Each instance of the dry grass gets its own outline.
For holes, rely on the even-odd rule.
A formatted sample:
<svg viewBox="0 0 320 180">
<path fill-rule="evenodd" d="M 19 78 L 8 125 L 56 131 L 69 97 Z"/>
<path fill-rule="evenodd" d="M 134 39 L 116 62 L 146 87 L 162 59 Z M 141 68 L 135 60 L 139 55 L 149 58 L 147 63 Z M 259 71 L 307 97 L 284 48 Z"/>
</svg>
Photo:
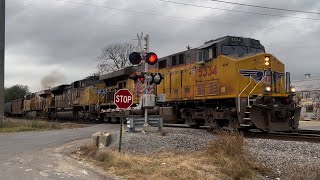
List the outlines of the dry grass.
<svg viewBox="0 0 320 180">
<path fill-rule="evenodd" d="M 256 165 L 248 158 L 244 144 L 243 138 L 238 134 L 234 134 L 220 133 L 218 139 L 209 144 L 203 151 L 199 152 L 182 153 L 176 152 L 167 152 L 163 151 L 155 153 L 152 155 L 142 155 L 120 154 L 114 151 L 98 152 L 97 149 L 92 146 L 85 146 L 80 149 L 80 153 L 85 157 L 95 161 L 100 166 L 112 173 L 130 179 L 257 179 L 257 173 L 266 172 L 266 168 Z"/>
<path fill-rule="evenodd" d="M 208 144 L 205 153 L 209 161 L 210 161 L 217 165 L 222 173 L 233 179 L 257 179 L 257 174 L 271 174 L 271 169 L 254 161 L 254 157 L 250 157 L 249 151 L 242 136 L 238 133 L 222 132 L 218 134 L 218 138 L 213 142 Z"/>
<path fill-rule="evenodd" d="M 11 119 L 7 119 L 2 123 L 0 125 L 0 133 L 17 132 L 27 131 L 46 130 L 61 129 L 70 128 L 83 127 L 83 125 L 81 125 L 70 123 L 60 123 L 50 122 L 38 120 L 25 120 Z"/>
<path fill-rule="evenodd" d="M 312 166 L 299 166 L 295 165 L 297 166 L 293 166 L 285 171 L 283 176 L 284 178 L 284 180 L 302 180 L 300 179 L 309 180 L 319 180 L 320 178 L 320 167 Z"/>
</svg>

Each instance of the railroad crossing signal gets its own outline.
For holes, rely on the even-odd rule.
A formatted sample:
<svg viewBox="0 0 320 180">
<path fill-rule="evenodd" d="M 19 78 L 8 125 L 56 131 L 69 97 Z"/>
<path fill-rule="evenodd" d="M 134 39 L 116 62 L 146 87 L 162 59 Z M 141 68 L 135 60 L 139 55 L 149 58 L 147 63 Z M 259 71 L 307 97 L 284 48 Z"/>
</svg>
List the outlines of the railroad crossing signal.
<svg viewBox="0 0 320 180">
<path fill-rule="evenodd" d="M 158 57 L 155 53 L 151 52 L 150 53 L 146 53 L 146 54 L 144 57 L 141 53 L 137 52 L 132 52 L 129 56 L 129 60 L 133 65 L 137 65 L 141 63 L 142 59 L 145 59 L 145 62 L 149 64 L 149 65 L 153 65 L 157 63 L 158 61 Z"/>
<path fill-rule="evenodd" d="M 149 65 L 153 65 L 157 63 L 158 59 L 157 55 L 155 53 L 151 52 L 146 54 L 146 60 L 145 58 L 146 63 L 151 64 Z"/>
<path fill-rule="evenodd" d="M 116 106 L 120 109 L 128 109 L 133 103 L 133 96 L 129 90 L 125 89 L 121 89 L 117 91 L 114 96 L 114 102 Z"/>
<path fill-rule="evenodd" d="M 140 53 L 136 52 L 132 52 L 129 56 L 129 61 L 134 65 L 140 64 L 142 60 L 142 57 Z"/>
</svg>

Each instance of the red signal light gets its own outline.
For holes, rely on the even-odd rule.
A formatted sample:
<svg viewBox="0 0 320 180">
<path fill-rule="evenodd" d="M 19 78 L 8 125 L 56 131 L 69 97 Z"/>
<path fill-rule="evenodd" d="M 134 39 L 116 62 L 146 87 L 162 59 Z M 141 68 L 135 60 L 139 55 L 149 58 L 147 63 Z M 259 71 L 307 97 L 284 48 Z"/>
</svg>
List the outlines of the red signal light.
<svg viewBox="0 0 320 180">
<path fill-rule="evenodd" d="M 155 53 L 151 52 L 152 53 L 147 53 L 146 56 L 146 63 L 151 64 L 149 65 L 153 65 L 157 63 L 158 59 L 157 55 Z"/>
<path fill-rule="evenodd" d="M 140 77 L 142 78 L 138 78 L 141 83 L 143 84 L 145 79 L 146 78 Z"/>
</svg>

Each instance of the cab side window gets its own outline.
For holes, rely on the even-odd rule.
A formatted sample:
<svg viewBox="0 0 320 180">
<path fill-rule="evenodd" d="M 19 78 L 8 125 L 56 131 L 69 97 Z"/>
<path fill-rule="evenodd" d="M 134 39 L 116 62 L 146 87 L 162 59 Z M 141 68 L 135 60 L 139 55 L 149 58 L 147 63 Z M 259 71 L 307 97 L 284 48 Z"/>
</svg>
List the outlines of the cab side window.
<svg viewBox="0 0 320 180">
<path fill-rule="evenodd" d="M 213 58 L 213 59 L 217 58 L 217 47 L 212 47 L 211 49 L 210 47 L 211 53 L 210 59 Z"/>
<path fill-rule="evenodd" d="M 199 50 L 198 53 L 198 61 L 208 61 L 209 59 L 209 49 L 201 49 L 203 50 Z"/>
</svg>

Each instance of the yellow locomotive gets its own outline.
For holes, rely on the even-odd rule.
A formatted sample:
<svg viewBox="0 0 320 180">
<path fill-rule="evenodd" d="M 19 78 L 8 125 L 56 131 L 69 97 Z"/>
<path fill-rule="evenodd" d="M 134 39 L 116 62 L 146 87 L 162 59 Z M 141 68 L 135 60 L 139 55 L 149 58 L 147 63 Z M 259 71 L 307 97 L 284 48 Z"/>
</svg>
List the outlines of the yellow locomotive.
<svg viewBox="0 0 320 180">
<path fill-rule="evenodd" d="M 154 65 L 148 65 L 148 73 L 161 73 L 163 77 L 162 81 L 156 88 L 155 92 L 157 96 L 159 106 L 158 113 L 185 123 L 191 126 L 199 126 L 203 125 L 210 126 L 214 128 L 223 127 L 228 127 L 236 129 L 243 128 L 257 128 L 264 131 L 293 131 L 298 130 L 298 121 L 300 110 L 295 104 L 292 99 L 295 93 L 294 89 L 290 84 L 290 73 L 286 73 L 284 64 L 274 56 L 265 52 L 264 46 L 257 40 L 249 38 L 226 36 L 205 43 L 200 47 L 173 54 L 162 58 Z M 110 80 L 117 78 L 122 81 L 113 81 L 114 88 L 117 89 L 117 83 L 121 82 L 121 88 L 127 88 L 134 91 L 136 83 L 132 82 L 129 78 L 133 73 L 138 74 L 137 71 L 142 71 L 142 66 L 132 67 L 105 75 L 100 76 L 100 80 L 110 84 Z M 138 78 L 134 80 L 137 82 Z"/>
<path fill-rule="evenodd" d="M 121 116 L 113 102 L 114 94 L 118 89 L 128 88 L 134 95 L 135 104 L 130 111 L 126 111 L 126 115 L 143 115 L 143 107 L 141 94 L 149 90 L 157 96 L 157 106 L 149 111 L 150 114 L 156 114 L 162 116 L 166 122 L 185 123 L 195 127 L 204 125 L 215 128 L 226 127 L 234 129 L 250 129 L 255 128 L 264 131 L 294 131 L 298 130 L 300 110 L 292 100 L 296 90 L 291 86 L 290 73 L 285 72 L 285 65 L 274 56 L 265 52 L 264 46 L 257 40 L 250 38 L 226 36 L 206 42 L 202 46 L 173 54 L 162 58 L 148 66 L 148 71 L 144 73 L 144 65 L 133 66 L 99 76 L 91 76 L 68 85 L 62 85 L 27 96 L 23 99 L 18 100 L 6 104 L 6 114 L 17 115 L 23 115 L 31 117 L 64 118 L 95 120 L 104 120 L 108 122 L 118 122 Z M 162 82 L 157 85 L 145 86 L 146 75 L 162 74 Z"/>
</svg>

